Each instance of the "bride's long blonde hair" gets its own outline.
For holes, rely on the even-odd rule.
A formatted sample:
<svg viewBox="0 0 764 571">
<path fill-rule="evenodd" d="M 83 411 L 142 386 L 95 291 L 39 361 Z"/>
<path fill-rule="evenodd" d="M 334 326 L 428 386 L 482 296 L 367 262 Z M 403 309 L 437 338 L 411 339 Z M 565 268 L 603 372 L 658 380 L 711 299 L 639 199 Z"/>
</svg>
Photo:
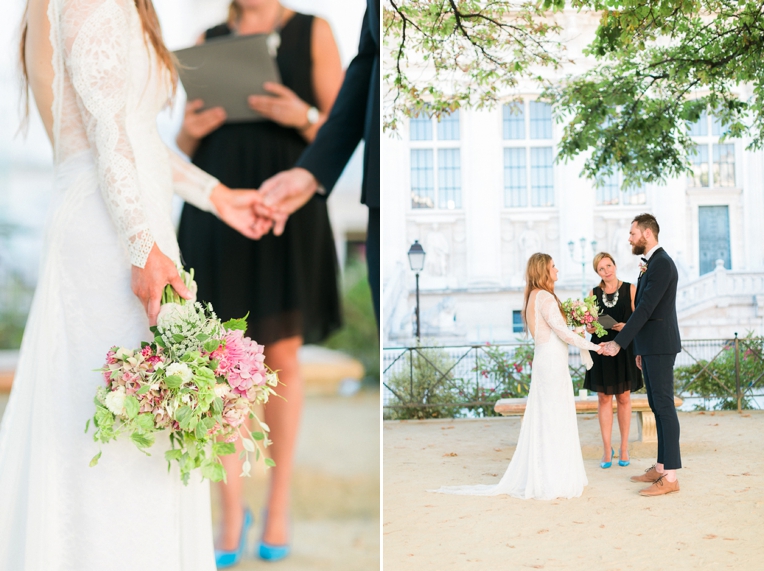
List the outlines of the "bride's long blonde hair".
<svg viewBox="0 0 764 571">
<path fill-rule="evenodd" d="M 173 95 L 176 91 L 178 76 L 176 66 L 176 59 L 163 42 L 160 24 L 155 10 L 151 0 L 134 0 L 141 22 L 144 34 L 144 41 L 147 47 L 150 41 L 160 63 L 169 72 Z M 22 17 L 19 54 L 22 73 L 22 91 L 26 115 L 28 115 L 29 105 L 28 89 L 29 85 L 25 56 L 26 52 L 26 40 L 28 28 L 27 18 L 28 8 L 28 2 Z"/>
<path fill-rule="evenodd" d="M 524 322 L 527 324 L 527 311 L 528 303 L 531 292 L 537 289 L 545 290 L 553 295 L 560 309 L 561 315 L 565 318 L 560 301 L 554 291 L 554 281 L 551 276 L 550 271 L 550 266 L 552 259 L 550 255 L 543 253 L 535 253 L 529 257 L 527 264 L 525 280 L 526 282 L 523 308 L 521 314 Z"/>
</svg>

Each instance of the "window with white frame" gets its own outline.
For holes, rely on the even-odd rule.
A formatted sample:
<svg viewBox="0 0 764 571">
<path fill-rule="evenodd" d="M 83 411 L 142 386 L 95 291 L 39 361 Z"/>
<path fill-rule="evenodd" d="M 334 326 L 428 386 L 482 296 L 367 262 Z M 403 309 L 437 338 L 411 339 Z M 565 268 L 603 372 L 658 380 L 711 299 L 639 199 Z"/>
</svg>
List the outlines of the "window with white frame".
<svg viewBox="0 0 764 571">
<path fill-rule="evenodd" d="M 621 205 L 640 205 L 646 203 L 646 193 L 644 187 L 630 188 L 624 191 L 621 190 L 622 178 L 620 171 L 616 171 L 607 178 L 602 186 L 597 187 L 596 192 L 596 202 L 598 206 Z"/>
<path fill-rule="evenodd" d="M 416 209 L 445 209 L 450 210 L 462 208 L 461 193 L 460 126 L 459 109 L 450 114 L 443 116 L 438 120 L 422 115 L 410 119 L 410 137 L 411 208 Z"/>
<path fill-rule="evenodd" d="M 704 111 L 698 121 L 689 125 L 689 133 L 697 145 L 690 157 L 692 168 L 692 175 L 688 177 L 688 186 L 693 187 L 718 188 L 735 187 L 735 153 L 734 142 L 719 143 L 719 139 L 725 130 L 719 120 Z"/>
<path fill-rule="evenodd" d="M 551 106 L 546 103 L 532 100 L 504 104 L 502 122 L 504 146 L 504 206 L 508 208 L 527 207 L 545 207 L 554 206 L 554 162 L 552 118 Z"/>
</svg>

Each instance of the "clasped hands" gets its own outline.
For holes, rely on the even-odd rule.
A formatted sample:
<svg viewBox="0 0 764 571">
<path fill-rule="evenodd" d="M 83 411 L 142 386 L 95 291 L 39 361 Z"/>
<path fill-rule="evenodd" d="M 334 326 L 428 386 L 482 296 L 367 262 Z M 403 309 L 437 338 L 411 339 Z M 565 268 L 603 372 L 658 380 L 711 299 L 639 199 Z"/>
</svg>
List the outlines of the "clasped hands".
<svg viewBox="0 0 764 571">
<path fill-rule="evenodd" d="M 248 238 L 259 239 L 271 231 L 277 236 L 283 233 L 288 217 L 307 202 L 317 190 L 318 182 L 310 172 L 301 168 L 294 168 L 277 174 L 264 182 L 259 190 L 233 190 L 221 184 L 214 188 L 210 198 L 221 220 Z"/>
<path fill-rule="evenodd" d="M 221 220 L 248 238 L 258 239 L 272 230 L 276 236 L 283 233 L 288 216 L 308 201 L 318 188 L 318 183 L 311 173 L 302 168 L 294 168 L 278 174 L 264 182 L 259 190 L 233 190 L 222 184 L 217 184 L 209 197 Z M 175 263 L 154 244 L 143 268 L 132 266 L 132 290 L 139 299 L 147 314 L 149 325 L 155 325 L 160 308 L 162 292 L 168 283 L 185 299 L 191 299 L 192 295 L 179 276 Z"/>
<path fill-rule="evenodd" d="M 610 342 L 603 343 L 599 345 L 600 349 L 597 353 L 608 356 L 616 356 L 619 352 L 621 348 L 615 341 L 608 341 Z"/>
</svg>

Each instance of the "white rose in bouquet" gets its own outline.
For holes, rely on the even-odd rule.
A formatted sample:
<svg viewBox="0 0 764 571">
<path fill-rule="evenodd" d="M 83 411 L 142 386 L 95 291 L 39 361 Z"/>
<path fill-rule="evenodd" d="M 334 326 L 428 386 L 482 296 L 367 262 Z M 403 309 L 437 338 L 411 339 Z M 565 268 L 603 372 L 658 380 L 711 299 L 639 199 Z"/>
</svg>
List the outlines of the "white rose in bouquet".
<svg viewBox="0 0 764 571">
<path fill-rule="evenodd" d="M 120 416 L 125 413 L 124 403 L 126 396 L 126 392 L 124 386 L 119 386 L 114 390 L 109 392 L 105 398 L 104 401 L 105 406 L 115 415 Z"/>
<path fill-rule="evenodd" d="M 166 369 L 166 375 L 171 376 L 175 375 L 180 377 L 184 384 L 190 382 L 193 376 L 193 373 L 186 363 L 171 363 Z"/>
</svg>

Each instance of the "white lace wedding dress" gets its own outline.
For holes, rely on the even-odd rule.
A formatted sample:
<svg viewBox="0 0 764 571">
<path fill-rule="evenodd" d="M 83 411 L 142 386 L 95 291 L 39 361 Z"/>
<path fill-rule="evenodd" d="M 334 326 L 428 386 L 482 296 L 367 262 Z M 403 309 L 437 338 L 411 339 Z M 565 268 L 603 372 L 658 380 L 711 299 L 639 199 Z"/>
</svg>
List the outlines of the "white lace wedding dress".
<svg viewBox="0 0 764 571">
<path fill-rule="evenodd" d="M 506 494 L 523 499 L 540 499 L 571 498 L 580 496 L 588 482 L 585 473 L 578 433 L 574 397 L 568 366 L 568 343 L 583 349 L 597 350 L 598 346 L 585 340 L 567 327 L 554 297 L 548 292 L 540 290 L 535 299 L 535 348 L 529 393 L 516 450 L 502 479 L 495 485 L 452 486 L 430 491 L 442 493 L 489 496 Z"/>
<path fill-rule="evenodd" d="M 143 32 L 134 0 L 50 0 L 47 10 L 50 34 L 30 24 L 27 51 L 52 55 L 47 61 L 36 60 L 29 73 L 36 101 L 53 141 L 55 164 L 55 188 L 47 224 L 38 285 L 27 324 L 11 395 L 0 428 L 0 569 L 10 571 L 211 571 L 215 570 L 208 484 L 195 477 L 186 488 L 175 470 L 169 473 L 163 455 L 168 441 L 160 436 L 149 458 L 127 440 L 105 444 L 99 465 L 87 466 L 99 448 L 83 429 L 94 411 L 93 396 L 102 379 L 98 371 L 111 344 L 137 348 L 141 340 L 151 339 L 146 314 L 131 289 L 131 264 L 142 267 L 154 242 L 171 260 L 180 258 L 170 213 L 173 191 L 200 208 L 211 210 L 209 195 L 217 181 L 176 156 L 160 140 L 156 127 L 156 115 L 169 99 L 169 85 Z M 46 0 L 32 0 L 45 18 Z"/>
</svg>

